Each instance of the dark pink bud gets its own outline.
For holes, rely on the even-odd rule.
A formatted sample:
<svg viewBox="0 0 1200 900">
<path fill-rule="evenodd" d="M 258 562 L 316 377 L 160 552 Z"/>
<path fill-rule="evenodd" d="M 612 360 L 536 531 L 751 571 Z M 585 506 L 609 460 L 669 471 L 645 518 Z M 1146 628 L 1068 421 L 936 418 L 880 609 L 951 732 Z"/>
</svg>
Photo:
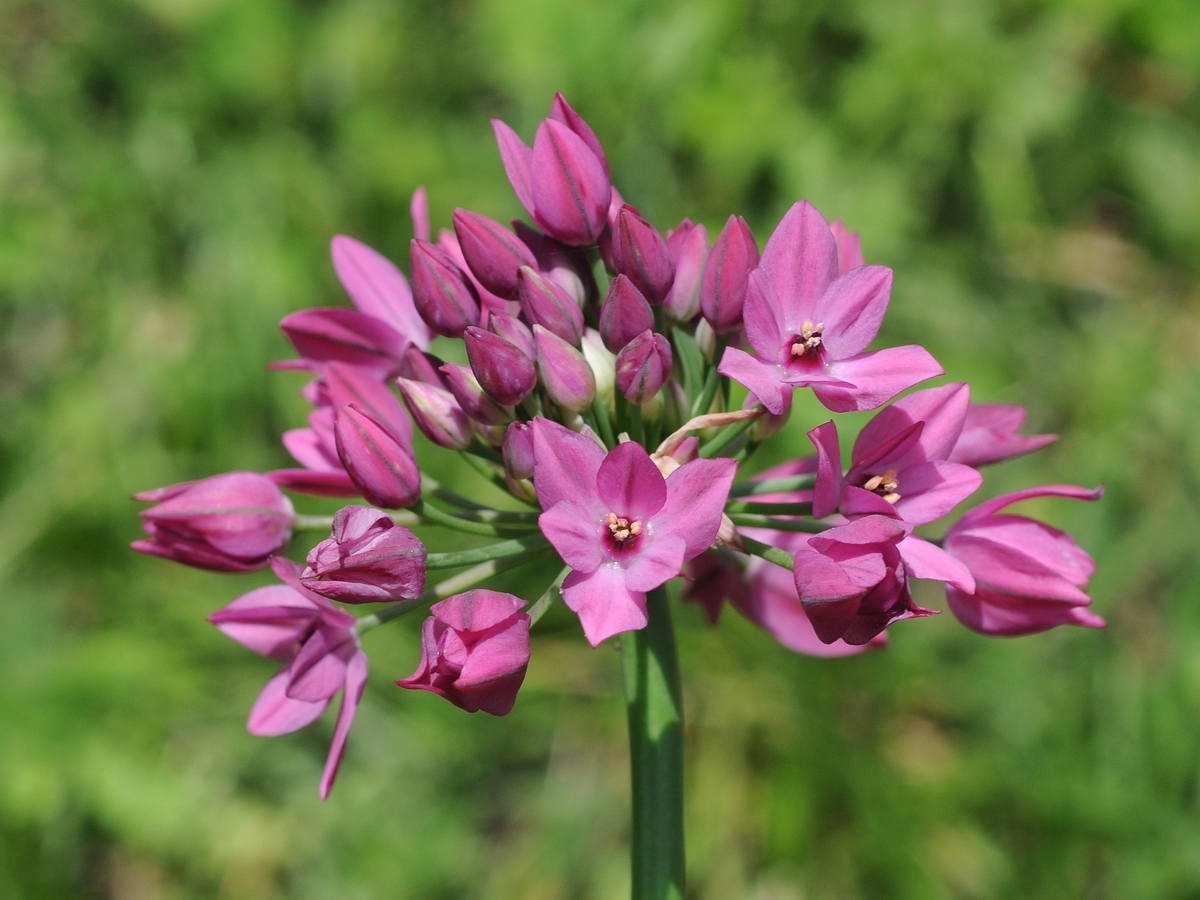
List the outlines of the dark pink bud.
<svg viewBox="0 0 1200 900">
<path fill-rule="evenodd" d="M 405 351 L 402 357 L 399 372 L 400 377 L 444 387 L 444 380 L 439 370 L 442 363 L 440 359 L 429 353 L 420 350 L 414 346 L 410 346 Z"/>
<path fill-rule="evenodd" d="M 530 653 L 529 633 L 530 616 L 520 611 L 527 603 L 513 595 L 478 588 L 433 605 L 422 629 L 422 659 L 417 671 L 409 678 L 396 682 L 401 688 L 425 690 L 438 694 L 468 712 L 484 711 L 494 715 L 505 715 L 511 710 L 524 677 Z"/>
<path fill-rule="evenodd" d="M 367 368 L 386 378 L 397 369 L 399 359 L 407 342 L 403 335 L 383 321 L 355 310 L 340 308 L 316 308 L 291 314 L 281 321 L 280 327 L 301 356 L 318 363 L 339 361 Z"/>
<path fill-rule="evenodd" d="M 484 392 L 471 367 L 449 363 L 441 366 L 441 371 L 445 377 L 447 387 L 465 414 L 474 421 L 483 425 L 504 425 L 511 421 L 513 417 L 510 411 L 503 408 Z"/>
<path fill-rule="evenodd" d="M 479 302 L 473 285 L 444 250 L 426 241 L 414 239 L 411 245 L 412 285 L 416 307 L 421 316 L 434 332 L 449 337 L 459 337 L 466 327 L 477 324 L 479 317 Z"/>
<path fill-rule="evenodd" d="M 673 318 L 682 322 L 690 321 L 700 310 L 700 288 L 709 251 L 707 231 L 703 225 L 693 225 L 686 219 L 679 227 L 669 234 L 667 244 L 675 264 L 675 277 L 670 291 L 664 301 L 664 306 Z"/>
<path fill-rule="evenodd" d="M 460 450 L 470 445 L 474 434 L 474 430 L 469 419 L 449 391 L 431 384 L 401 378 L 396 381 L 414 422 L 425 436 L 433 443 L 449 449 Z"/>
<path fill-rule="evenodd" d="M 248 571 L 266 566 L 269 556 L 289 543 L 294 517 L 293 506 L 271 479 L 257 473 L 234 472 L 136 494 L 133 499 L 158 504 L 141 512 L 143 529 L 151 536 L 130 545 L 137 551 L 160 556 L 191 566 L 219 571 Z"/>
<path fill-rule="evenodd" d="M 512 422 L 505 431 L 502 448 L 506 471 L 510 478 L 517 480 L 532 478 L 534 470 L 533 436 L 530 424 L 522 422 Z"/>
<path fill-rule="evenodd" d="M 464 334 L 468 359 L 478 381 L 484 390 L 499 403 L 505 406 L 514 406 L 522 401 L 535 387 L 537 378 L 534 363 L 519 347 L 497 335 L 479 328 L 469 328 Z"/>
<path fill-rule="evenodd" d="M 331 256 L 336 273 L 347 293 L 359 311 L 389 324 L 401 335 L 423 348 L 427 347 L 432 337 L 428 328 L 417 313 L 409 284 L 398 268 L 388 259 L 367 245 L 343 235 L 337 235 L 331 241 Z"/>
<path fill-rule="evenodd" d="M 654 327 L 654 317 L 652 309 L 639 289 L 624 275 L 618 275 L 611 283 L 599 316 L 599 330 L 605 345 L 611 352 L 616 353 L 638 335 Z"/>
<path fill-rule="evenodd" d="M 536 269 L 545 276 L 555 281 L 572 295 L 581 307 L 598 299 L 598 290 L 586 254 L 581 248 L 568 246 L 541 233 L 520 220 L 513 219 L 513 228 L 519 239 L 531 250 L 537 261 Z"/>
<path fill-rule="evenodd" d="M 536 262 L 533 254 L 513 233 L 499 223 L 480 214 L 456 208 L 453 219 L 455 231 L 462 254 L 471 271 L 486 289 L 502 297 L 513 298 L 517 292 L 517 271 L 521 265 L 535 266 Z"/>
<path fill-rule="evenodd" d="M 325 380 L 330 396 L 331 404 L 335 409 L 344 406 L 355 405 L 388 431 L 399 444 L 412 449 L 412 426 L 402 404 L 393 392 L 385 385 L 371 377 L 370 373 L 360 368 L 340 363 L 331 363 L 326 367 Z M 333 442 L 327 440 L 327 447 Z"/>
<path fill-rule="evenodd" d="M 748 225 L 742 217 L 730 216 L 707 258 L 700 290 L 700 309 L 716 333 L 725 333 L 741 326 L 742 311 L 749 274 L 758 264 L 759 256 L 757 245 Z"/>
<path fill-rule="evenodd" d="M 616 357 L 616 386 L 631 403 L 641 404 L 653 397 L 670 376 L 672 368 L 672 354 L 669 344 L 663 336 L 646 330 L 629 342 Z"/>
<path fill-rule="evenodd" d="M 424 588 L 426 551 L 420 540 L 407 528 L 397 525 L 392 518 L 376 509 L 350 505 L 338 511 L 333 521 L 331 537 L 317 544 L 308 554 L 307 565 L 299 580 L 308 589 L 329 598 L 349 603 L 380 602 L 416 598 Z"/>
<path fill-rule="evenodd" d="M 550 236 L 570 245 L 584 245 L 594 243 L 605 227 L 611 192 L 611 183 L 603 165 L 585 141 L 564 124 L 551 119 L 543 121 L 535 136 L 530 169 L 530 190 L 538 222 Z"/>
<path fill-rule="evenodd" d="M 515 317 L 501 313 L 495 313 L 490 316 L 488 326 L 490 331 L 519 348 L 531 361 L 536 359 L 536 348 L 531 330 L 526 324 Z"/>
<path fill-rule="evenodd" d="M 560 338 L 541 326 L 535 324 L 534 332 L 538 350 L 538 366 L 542 381 L 552 400 L 565 410 L 577 411 L 591 404 L 596 394 L 596 385 L 594 375 L 582 353 Z"/>
<path fill-rule="evenodd" d="M 566 126 L 586 143 L 600 162 L 607 176 L 609 171 L 605 154 L 599 141 L 590 127 L 568 103 L 561 92 L 556 92 L 551 108 L 550 117 Z"/>
<path fill-rule="evenodd" d="M 628 277 L 650 302 L 659 303 L 667 296 L 673 282 L 675 269 L 666 242 L 653 226 L 640 217 L 632 207 L 624 205 L 618 214 L 613 232 L 611 253 L 615 270 Z"/>
<path fill-rule="evenodd" d="M 349 406 L 338 410 L 335 419 L 335 438 L 339 457 L 347 473 L 367 501 L 377 506 L 388 508 L 403 508 L 412 505 L 420 496 L 420 472 L 410 449 L 397 441 L 386 428 L 357 407 Z"/>
<path fill-rule="evenodd" d="M 584 317 L 582 311 L 570 294 L 555 282 L 544 277 L 530 267 L 522 267 L 519 271 L 518 281 L 521 306 L 530 324 L 541 325 L 576 347 L 580 345 L 584 328 Z"/>
</svg>

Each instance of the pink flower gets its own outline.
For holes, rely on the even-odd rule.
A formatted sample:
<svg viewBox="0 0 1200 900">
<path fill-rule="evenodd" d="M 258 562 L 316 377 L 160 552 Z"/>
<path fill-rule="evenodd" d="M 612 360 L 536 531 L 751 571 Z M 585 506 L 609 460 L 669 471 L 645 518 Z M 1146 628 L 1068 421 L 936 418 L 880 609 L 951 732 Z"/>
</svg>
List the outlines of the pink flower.
<svg viewBox="0 0 1200 900">
<path fill-rule="evenodd" d="M 1091 601 L 1083 589 L 1095 568 L 1093 561 L 1067 534 L 1035 520 L 1016 515 L 998 515 L 999 511 L 1016 502 L 1045 495 L 1095 501 L 1104 493 L 1102 487 L 1092 490 L 1066 485 L 1050 485 L 1008 494 L 986 502 L 967 512 L 947 533 L 944 542 L 945 552 L 967 566 L 978 584 L 973 593 L 947 586 L 947 597 L 951 611 L 966 626 L 985 635 L 1018 636 L 1044 631 L 1065 623 L 1097 628 L 1105 625 L 1104 620 L 1087 608 Z"/>
<path fill-rule="evenodd" d="M 416 310 L 411 289 L 403 274 L 391 261 L 367 245 L 345 235 L 337 235 L 331 241 L 331 252 L 334 268 L 341 283 L 354 304 L 360 312 L 389 325 L 405 338 L 423 350 L 428 348 L 433 335 Z"/>
<path fill-rule="evenodd" d="M 943 373 L 941 367 L 927 351 L 916 345 L 863 352 L 877 334 L 889 302 L 892 272 L 884 266 L 859 266 L 839 276 L 838 246 L 828 224 L 812 206 L 802 201 L 791 208 L 768 241 L 758 267 L 750 274 L 742 312 L 747 340 L 757 357 L 733 347 L 726 349 L 718 371 L 749 388 L 773 414 L 782 412 L 786 388 L 809 385 L 825 407 L 838 412 L 875 409 L 912 385 Z"/>
<path fill-rule="evenodd" d="M 814 495 L 813 516 L 823 519 L 837 510 L 850 519 L 867 515 L 899 516 L 915 527 L 943 517 L 979 487 L 983 476 L 969 466 L 947 460 L 960 435 L 968 407 L 969 391 L 965 382 L 919 391 L 899 400 L 877 414 L 862 430 L 854 443 L 850 470 L 842 477 L 838 433 L 833 421 L 808 432 L 818 452 L 818 477 Z"/>
<path fill-rule="evenodd" d="M 864 645 L 879 635 L 894 621 L 931 615 L 935 612 L 914 606 L 908 584 L 908 575 L 898 545 L 910 529 L 898 520 L 881 516 L 868 516 L 816 535 L 804 536 L 794 552 L 794 580 L 798 596 L 819 640 L 829 645 L 840 639 L 851 645 Z"/>
<path fill-rule="evenodd" d="M 412 677 L 395 682 L 402 688 L 424 690 L 438 694 L 468 712 L 484 711 L 495 716 L 506 715 L 512 708 L 524 678 L 530 654 L 530 617 L 520 610 L 526 605 L 525 601 L 506 593 L 479 589 L 453 596 L 433 606 L 422 628 L 422 660 Z"/>
<path fill-rule="evenodd" d="M 948 458 L 952 461 L 978 467 L 1032 452 L 1057 440 L 1057 435 L 1052 434 L 1025 436 L 1017 433 L 1024 422 L 1026 412 L 1023 407 L 1003 404 L 969 404 L 961 433 Z"/>
<path fill-rule="evenodd" d="M 151 537 L 131 543 L 132 549 L 200 568 L 233 572 L 254 570 L 266 566 L 269 556 L 289 543 L 294 519 L 293 506 L 270 478 L 253 472 L 233 472 L 135 494 L 134 499 L 158 504 L 141 512 L 143 528 Z"/>
<path fill-rule="evenodd" d="M 684 562 L 699 555 L 712 544 L 720 527 L 724 504 L 736 472 L 736 463 L 729 459 L 695 460 L 681 466 L 665 479 L 644 448 L 634 443 L 622 443 L 607 454 L 594 440 L 539 417 L 533 421 L 535 465 L 534 485 L 544 512 L 538 521 L 544 534 L 573 571 L 563 582 L 565 604 L 579 615 L 587 639 L 594 647 L 612 635 L 646 627 L 645 593 L 680 574 Z"/>
<path fill-rule="evenodd" d="M 319 543 L 308 553 L 307 566 L 299 578 L 305 587 L 324 596 L 349 603 L 379 602 L 418 597 L 424 588 L 426 549 L 410 529 L 396 524 L 390 516 L 370 507 L 348 506 L 338 511 L 334 518 L 330 538 Z"/>
<path fill-rule="evenodd" d="M 273 571 L 286 584 L 261 587 L 241 596 L 208 618 L 219 630 L 255 652 L 284 662 L 286 666 L 268 682 L 253 705 L 246 728 L 258 736 L 277 736 L 299 730 L 319 718 L 339 690 L 345 691 L 320 786 L 320 797 L 326 800 L 332 787 L 368 674 L 368 659 L 359 646 L 354 617 L 334 607 L 328 600 L 304 588 L 299 580 L 299 566 L 276 556 L 271 562 Z"/>
</svg>

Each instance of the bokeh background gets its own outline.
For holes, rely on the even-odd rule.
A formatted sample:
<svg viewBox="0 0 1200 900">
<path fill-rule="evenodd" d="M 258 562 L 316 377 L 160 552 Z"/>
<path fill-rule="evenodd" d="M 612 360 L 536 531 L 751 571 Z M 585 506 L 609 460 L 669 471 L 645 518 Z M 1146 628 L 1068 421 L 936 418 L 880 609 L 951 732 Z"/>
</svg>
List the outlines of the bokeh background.
<svg viewBox="0 0 1200 900">
<path fill-rule="evenodd" d="M 663 229 L 687 215 L 717 231 L 729 212 L 746 215 L 762 242 L 788 205 L 802 197 L 863 233 L 867 257 L 897 271 L 887 341 L 921 341 L 982 400 L 1026 403 L 1032 429 L 1063 436 L 1050 450 L 989 470 L 983 495 L 1052 480 L 1108 487 L 1100 505 L 1045 500 L 1030 512 L 1069 529 L 1099 562 L 1093 593 L 1108 630 L 1067 629 L 1015 641 L 980 638 L 947 616 L 897 625 L 889 651 L 827 663 L 795 656 L 734 614 L 710 631 L 695 608 L 678 608 L 687 706 L 689 896 L 698 900 L 858 898 L 1192 898 L 1200 895 L 1200 423 L 1200 6 L 1188 0 L 721 0 L 601 3 L 594 0 L 0 0 L 0 896 L 7 898 L 619 898 L 627 896 L 627 771 L 616 652 L 588 649 L 569 615 L 545 620 L 518 708 L 495 720 L 392 687 L 416 665 L 418 621 L 397 623 L 366 638 L 373 673 L 334 795 L 321 805 L 316 790 L 333 720 L 274 741 L 247 736 L 243 718 L 274 665 L 221 638 L 203 616 L 266 578 L 199 573 L 127 551 L 138 530 L 131 491 L 233 469 L 286 465 L 278 434 L 303 422 L 299 375 L 263 371 L 289 351 L 276 322 L 296 308 L 345 303 L 328 261 L 329 236 L 344 231 L 407 264 L 408 197 L 426 184 L 436 228 L 461 204 L 501 219 L 520 212 L 498 162 L 488 118 L 499 115 L 528 137 L 560 88 L 600 134 L 622 192 Z M 789 436 L 795 454 L 823 411 L 800 403 Z"/>
</svg>

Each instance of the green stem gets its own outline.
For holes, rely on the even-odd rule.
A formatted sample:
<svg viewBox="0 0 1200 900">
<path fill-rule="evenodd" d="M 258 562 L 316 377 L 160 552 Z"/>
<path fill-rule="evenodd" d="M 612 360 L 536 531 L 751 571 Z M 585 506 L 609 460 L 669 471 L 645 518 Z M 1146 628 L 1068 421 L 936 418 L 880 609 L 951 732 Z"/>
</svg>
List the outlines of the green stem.
<svg viewBox="0 0 1200 900">
<path fill-rule="evenodd" d="M 573 570 L 567 565 L 560 572 L 555 580 L 528 611 L 531 621 L 531 627 L 536 624 L 549 608 L 555 597 L 561 593 L 561 586 L 568 574 Z"/>
<path fill-rule="evenodd" d="M 421 499 L 412 509 L 423 521 L 466 533 L 492 537 L 507 537 L 513 530 L 524 531 L 531 530 L 529 526 L 523 524 L 509 523 L 490 524 L 461 517 L 444 511 Z"/>
<path fill-rule="evenodd" d="M 741 533 L 740 537 L 748 553 L 758 556 L 770 562 L 780 566 L 790 571 L 794 566 L 794 557 L 785 551 L 756 540 Z"/>
<path fill-rule="evenodd" d="M 748 418 L 726 427 L 700 448 L 699 453 L 700 458 L 711 458 L 716 456 L 724 449 L 741 435 L 751 428 L 757 420 L 756 418 Z"/>
<path fill-rule="evenodd" d="M 532 506 L 536 505 L 512 493 L 503 475 L 484 460 L 470 452 L 462 451 L 460 455 L 477 473 L 500 489 L 506 494 L 513 497 L 523 504 Z"/>
<path fill-rule="evenodd" d="M 733 485 L 728 497 L 733 498 L 791 492 L 801 490 L 811 489 L 815 486 L 816 476 L 812 474 L 794 476 L 743 482 Z"/>
<path fill-rule="evenodd" d="M 489 560 L 510 556 L 547 545 L 546 539 L 539 534 L 527 537 L 506 541 L 475 549 L 444 553 L 431 553 L 426 556 L 426 569 L 453 568 L 470 565 Z"/>
<path fill-rule="evenodd" d="M 715 362 L 707 371 L 701 395 L 696 399 L 691 408 L 691 417 L 705 414 L 710 411 L 719 383 L 719 375 Z"/>
<path fill-rule="evenodd" d="M 726 513 L 731 514 L 789 515 L 794 516 L 811 516 L 812 508 L 812 503 L 798 503 L 776 502 L 767 503 L 730 501 L 726 506 Z"/>
<path fill-rule="evenodd" d="M 310 531 L 328 531 L 332 528 L 333 516 L 322 516 L 298 514 L 294 517 L 293 526 L 293 531 L 299 532 Z"/>
<path fill-rule="evenodd" d="M 604 401 L 597 395 L 593 402 L 593 413 L 598 428 L 598 432 L 607 447 L 611 449 L 617 445 L 609 411 Z"/>
<path fill-rule="evenodd" d="M 665 589 L 660 587 L 647 594 L 648 625 L 645 629 L 621 635 L 622 665 L 629 734 L 632 790 L 632 841 L 631 846 L 632 900 L 683 900 L 684 888 L 683 771 L 683 717 L 679 673 L 672 622 Z"/>
<path fill-rule="evenodd" d="M 735 525 L 768 529 L 786 532 L 821 533 L 829 529 L 832 525 L 809 519 L 788 519 L 744 513 L 729 513 L 729 518 Z"/>
</svg>

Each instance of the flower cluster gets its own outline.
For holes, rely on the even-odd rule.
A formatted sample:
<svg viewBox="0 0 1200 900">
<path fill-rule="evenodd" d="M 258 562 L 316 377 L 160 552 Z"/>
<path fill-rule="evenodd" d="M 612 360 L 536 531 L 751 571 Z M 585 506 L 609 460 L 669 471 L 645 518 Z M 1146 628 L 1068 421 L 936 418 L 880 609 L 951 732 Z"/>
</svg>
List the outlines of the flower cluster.
<svg viewBox="0 0 1200 900">
<path fill-rule="evenodd" d="M 725 602 L 794 651 L 820 656 L 847 655 L 884 644 L 891 623 L 933 614 L 913 602 L 911 579 L 944 582 L 949 609 L 967 627 L 991 636 L 1029 634 L 1065 624 L 1101 627 L 1084 589 L 1094 565 L 1067 535 L 1034 520 L 1002 511 L 1031 497 L 1097 498 L 1101 492 L 1061 485 L 1035 488 L 982 503 L 931 540 L 916 531 L 944 518 L 981 486 L 980 468 L 1037 449 L 1055 437 L 1020 435 L 1020 407 L 971 403 L 967 384 L 953 383 L 896 396 L 944 371 L 922 346 L 871 348 L 889 305 L 892 271 L 865 263 L 858 237 L 805 202 L 794 204 L 760 248 L 746 221 L 732 215 L 712 243 L 704 226 L 685 220 L 663 235 L 617 193 L 601 143 L 560 94 L 529 146 L 505 123 L 494 121 L 503 168 L 530 221 L 503 224 L 472 211 L 455 209 L 452 228 L 432 236 L 423 190 L 414 195 L 409 278 L 385 256 L 347 236 L 332 240 L 333 266 L 353 305 L 294 312 L 280 324 L 299 357 L 276 365 L 311 375 L 301 394 L 313 406 L 306 426 L 282 435 L 296 466 L 261 474 L 237 472 L 137 495 L 148 537 L 133 548 L 202 568 L 242 572 L 270 565 L 282 584 L 253 589 L 210 617 L 221 632 L 285 666 L 267 684 L 250 714 L 249 731 L 268 736 L 313 723 L 339 691 L 344 695 L 320 795 L 327 796 L 368 674 L 361 634 L 412 609 L 429 607 L 417 671 L 397 685 L 435 693 L 466 710 L 502 715 L 512 708 L 530 657 L 530 628 L 560 595 L 592 645 L 647 625 L 647 594 L 683 574 L 683 599 L 700 604 L 715 624 Z M 796 388 L 807 388 L 832 413 L 879 410 L 854 439 L 847 466 L 834 420 L 809 430 L 813 453 L 739 482 L 739 469 L 787 423 Z M 417 464 L 416 431 L 509 497 L 503 510 L 436 484 Z M 479 586 L 499 572 L 558 555 L 562 571 L 535 603 Z M 497 541 L 455 552 L 430 554 L 410 526 L 438 526 Z M 364 498 L 328 519 L 297 514 L 280 488 L 301 494 Z M 280 556 L 296 531 L 327 530 L 301 567 Z M 334 604 L 386 604 L 358 618 Z M 458 570 L 431 588 L 429 572 Z"/>
</svg>

